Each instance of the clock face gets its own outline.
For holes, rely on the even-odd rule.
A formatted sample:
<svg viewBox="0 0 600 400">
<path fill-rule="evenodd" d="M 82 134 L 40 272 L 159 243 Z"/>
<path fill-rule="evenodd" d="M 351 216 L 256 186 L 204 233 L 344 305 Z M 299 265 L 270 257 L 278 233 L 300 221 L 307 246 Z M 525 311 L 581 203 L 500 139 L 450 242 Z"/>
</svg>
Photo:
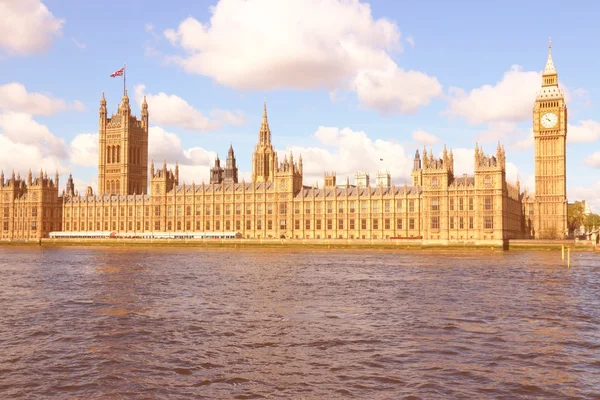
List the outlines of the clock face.
<svg viewBox="0 0 600 400">
<path fill-rule="evenodd" d="M 557 123 L 558 122 L 558 118 L 556 114 L 550 112 L 545 114 L 544 114 L 541 118 L 540 122 L 544 128 L 550 128 L 554 127 Z"/>
</svg>

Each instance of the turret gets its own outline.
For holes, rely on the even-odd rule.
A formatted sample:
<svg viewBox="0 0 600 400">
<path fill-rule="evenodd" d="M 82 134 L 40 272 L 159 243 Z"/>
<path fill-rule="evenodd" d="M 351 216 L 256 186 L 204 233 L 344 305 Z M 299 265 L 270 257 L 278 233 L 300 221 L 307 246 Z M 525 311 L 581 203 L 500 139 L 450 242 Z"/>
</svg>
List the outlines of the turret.
<svg viewBox="0 0 600 400">
<path fill-rule="evenodd" d="M 223 168 L 221 168 L 220 164 L 220 160 L 218 156 L 218 154 L 215 160 L 213 168 L 211 168 L 210 173 L 210 183 L 213 184 L 218 184 L 223 182 L 223 172 L 224 172 Z"/>
<path fill-rule="evenodd" d="M 31 186 L 33 182 L 32 173 L 31 169 L 29 169 L 27 177 L 27 185 L 30 186 Z"/>
<path fill-rule="evenodd" d="M 74 196 L 75 192 L 73 178 L 72 179 L 72 174 L 69 174 L 69 176 L 66 187 L 66 191 L 67 195 L 72 196 Z"/>
<path fill-rule="evenodd" d="M 146 101 L 146 96 L 145 94 L 143 100 L 142 104 L 141 119 L 147 129 L 148 126 L 148 123 L 149 117 L 147 99 Z"/>
<path fill-rule="evenodd" d="M 419 171 L 421 168 L 421 161 L 418 149 L 417 149 L 415 153 L 415 156 L 413 162 L 413 171 Z"/>
<path fill-rule="evenodd" d="M 106 117 L 107 115 L 107 103 L 106 101 L 104 92 L 102 92 L 102 96 L 100 102 L 99 112 L 100 118 Z"/>
<path fill-rule="evenodd" d="M 502 168 L 505 168 L 505 156 L 504 147 L 500 145 L 500 142 L 498 142 L 496 153 L 496 158 L 499 164 Z"/>
<path fill-rule="evenodd" d="M 128 117 L 131 113 L 130 105 L 127 91 L 126 89 L 122 98 L 121 104 L 119 109 L 122 115 Z"/>
<path fill-rule="evenodd" d="M 238 183 L 238 170 L 235 157 L 234 151 L 232 145 L 230 144 L 226 161 L 226 165 L 224 171 L 224 177 L 223 182 L 229 184 L 234 183 Z"/>
<path fill-rule="evenodd" d="M 336 184 L 336 174 L 337 173 L 333 172 L 330 174 L 329 175 L 326 171 L 324 177 L 324 188 L 335 188 Z"/>
</svg>

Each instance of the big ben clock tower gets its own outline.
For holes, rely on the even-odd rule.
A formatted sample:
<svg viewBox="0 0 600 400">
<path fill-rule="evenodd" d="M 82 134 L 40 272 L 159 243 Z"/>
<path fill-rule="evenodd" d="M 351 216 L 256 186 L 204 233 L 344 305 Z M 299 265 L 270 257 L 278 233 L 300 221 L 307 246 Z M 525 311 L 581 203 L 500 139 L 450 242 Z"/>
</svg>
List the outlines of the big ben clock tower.
<svg viewBox="0 0 600 400">
<path fill-rule="evenodd" d="M 542 88 L 537 96 L 533 112 L 533 121 L 535 164 L 535 213 L 534 226 L 536 239 L 563 239 L 567 233 L 566 165 L 567 108 L 564 99 L 564 94 L 558 84 L 558 76 L 552 58 L 552 49 L 550 40 L 547 61 L 542 74 Z"/>
</svg>

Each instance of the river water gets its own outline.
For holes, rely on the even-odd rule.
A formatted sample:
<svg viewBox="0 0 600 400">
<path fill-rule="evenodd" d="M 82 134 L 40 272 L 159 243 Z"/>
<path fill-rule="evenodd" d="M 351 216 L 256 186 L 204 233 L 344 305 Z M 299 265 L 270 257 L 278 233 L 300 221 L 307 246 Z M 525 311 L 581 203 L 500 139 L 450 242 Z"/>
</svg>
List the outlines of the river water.
<svg viewBox="0 0 600 400">
<path fill-rule="evenodd" d="M 95 399 L 286 398 L 296 399 L 499 398 L 600 398 L 600 255 L 574 252 L 571 270 L 566 268 L 557 252 L 445 252 L 289 251 L 249 250 L 70 248 L 0 248 L 0 399 L 33 398 Z"/>
</svg>

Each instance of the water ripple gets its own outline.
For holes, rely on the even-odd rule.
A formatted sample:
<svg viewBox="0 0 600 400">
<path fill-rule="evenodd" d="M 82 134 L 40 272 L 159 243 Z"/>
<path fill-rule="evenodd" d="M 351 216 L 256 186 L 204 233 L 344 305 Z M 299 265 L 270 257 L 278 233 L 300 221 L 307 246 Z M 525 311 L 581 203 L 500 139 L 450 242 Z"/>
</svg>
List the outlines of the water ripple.
<svg viewBox="0 0 600 400">
<path fill-rule="evenodd" d="M 5 248 L 0 265 L 0 398 L 163 399 L 213 398 L 234 399 L 291 398 L 315 399 L 548 398 L 597 398 L 600 387 L 600 256 L 579 253 L 568 271 L 555 252 L 436 253 L 340 252 L 213 251 L 186 249 L 33 249 Z"/>
</svg>

